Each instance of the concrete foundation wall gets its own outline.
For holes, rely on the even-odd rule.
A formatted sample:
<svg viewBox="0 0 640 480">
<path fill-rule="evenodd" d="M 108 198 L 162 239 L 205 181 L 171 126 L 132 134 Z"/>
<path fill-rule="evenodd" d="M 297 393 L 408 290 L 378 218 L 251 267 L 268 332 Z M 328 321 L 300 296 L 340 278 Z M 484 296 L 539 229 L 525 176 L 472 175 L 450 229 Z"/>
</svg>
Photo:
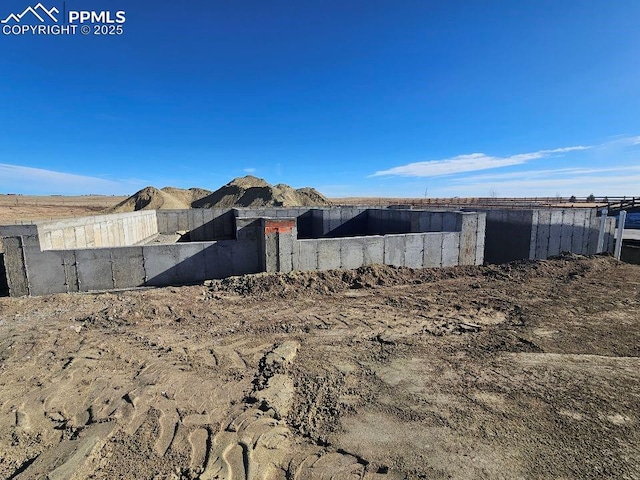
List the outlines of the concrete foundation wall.
<svg viewBox="0 0 640 480">
<path fill-rule="evenodd" d="M 640 264 L 640 242 L 634 241 L 625 241 L 622 246 L 621 255 L 621 260 L 628 263 L 636 264 Z"/>
<path fill-rule="evenodd" d="M 158 228 L 159 233 L 168 234 L 173 234 L 178 231 L 190 231 L 190 241 L 208 241 L 228 239 L 234 239 L 236 231 L 236 219 L 257 218 L 298 218 L 298 224 L 307 231 L 311 228 L 311 209 L 307 207 L 298 207 L 294 208 L 232 208 L 193 209 L 187 210 L 157 210 Z"/>
<path fill-rule="evenodd" d="M 369 216 L 365 209 L 301 209 L 251 209 L 235 210 L 223 209 L 184 211 L 162 211 L 156 216 L 146 212 L 136 215 L 116 215 L 106 221 L 102 219 L 93 223 L 86 219 L 37 225 L 18 225 L 2 227 L 7 282 L 12 296 L 118 289 L 150 285 L 176 285 L 263 271 L 321 270 L 333 268 L 351 268 L 378 263 L 417 268 L 481 264 L 483 260 L 485 214 L 452 212 L 444 216 L 440 213 L 392 211 L 373 215 L 380 229 L 417 229 L 442 227 L 451 231 L 410 233 L 370 236 L 352 236 L 355 231 L 369 228 Z M 159 229 L 162 234 L 189 229 L 193 239 L 204 237 L 230 237 L 234 240 L 226 240 L 120 247 L 116 245 L 135 243 L 140 238 Z M 342 234 L 350 236 L 312 240 L 298 240 L 297 221 L 306 217 L 308 229 L 329 235 Z M 68 244 L 81 246 L 61 249 L 46 249 L 40 244 L 44 234 L 49 240 L 57 237 L 56 231 L 69 236 Z M 97 247 L 96 236 L 82 235 L 76 232 L 95 225 L 105 239 L 117 246 Z M 257 218 L 250 215 L 276 215 L 272 218 Z M 73 232 L 76 240 L 72 243 L 69 231 Z"/>
<path fill-rule="evenodd" d="M 297 262 L 297 258 L 294 258 L 294 249 L 297 237 L 297 230 L 295 218 L 262 218 L 257 222 L 262 233 L 260 253 L 262 260 L 262 271 L 269 272 L 280 272 L 287 273 L 295 269 Z"/>
<path fill-rule="evenodd" d="M 565 251 L 583 254 L 596 253 L 601 243 L 603 251 L 613 251 L 615 219 L 598 217 L 595 210 L 554 209 L 466 212 L 351 208 L 299 208 L 285 209 L 204 209 L 145 212 L 92 217 L 31 225 L 16 225 L 0 227 L 5 252 L 3 257 L 7 283 L 13 296 L 125 288 L 149 285 L 176 285 L 263 271 L 322 270 L 338 268 L 350 269 L 378 263 L 415 268 L 481 264 L 485 261 L 499 263 L 513 260 L 547 258 Z M 166 245 L 134 245 L 157 233 L 174 233 L 181 230 L 190 231 L 192 242 Z M 304 239 L 305 234 L 318 238 Z"/>
<path fill-rule="evenodd" d="M 262 271 L 258 242 L 246 240 L 224 240 L 215 242 L 201 242 L 182 244 L 144 246 L 143 250 L 146 280 L 145 284 L 157 286 L 168 285 L 177 285 L 198 282 L 208 279 L 220 279 L 235 275 L 242 275 Z"/>
<path fill-rule="evenodd" d="M 368 216 L 367 231 L 368 234 L 384 235 L 389 234 L 412 233 L 440 232 L 445 231 L 458 231 L 458 220 L 461 214 L 460 212 L 412 210 L 378 209 L 370 209 L 366 212 Z"/>
<path fill-rule="evenodd" d="M 158 233 L 156 211 L 141 211 L 137 212 L 66 219 L 39 223 L 37 225 L 42 250 L 54 250 L 84 248 L 107 247 L 134 245 L 141 242 Z M 0 227 L 1 230 L 7 227 Z"/>
<path fill-rule="evenodd" d="M 485 260 L 489 263 L 501 263 L 524 259 L 545 259 L 563 252 L 570 252 L 578 254 L 596 254 L 601 221 L 595 209 L 537 209 L 535 210 L 487 210 Z M 602 252 L 613 253 L 615 218 L 606 218 Z"/>
<path fill-rule="evenodd" d="M 322 270 L 338 268 L 353 268 L 378 263 L 415 268 L 482 264 L 484 260 L 484 242 L 486 219 L 485 213 L 439 212 L 405 210 L 353 208 L 349 209 L 329 209 L 313 210 L 314 232 L 321 233 L 320 238 L 296 240 L 293 247 L 293 270 Z"/>
<path fill-rule="evenodd" d="M 268 208 L 237 208 L 233 209 L 237 218 L 243 218 L 249 217 L 253 218 L 298 218 L 313 209 L 310 207 L 290 207 L 286 208 L 280 207 L 274 207 Z"/>
<path fill-rule="evenodd" d="M 354 236 L 363 236 L 368 234 L 367 217 L 367 209 L 354 207 L 346 207 L 344 208 L 314 209 L 309 211 L 309 218 L 308 223 L 297 224 L 300 238 L 332 238 Z"/>
<path fill-rule="evenodd" d="M 387 209 L 380 209 L 361 207 L 343 207 L 345 208 L 317 209 L 311 209 L 298 216 L 298 226 L 299 238 L 303 239 L 320 238 L 336 238 L 375 235 L 402 234 L 451 231 L 457 231 L 460 212 L 453 212 Z"/>
<path fill-rule="evenodd" d="M 489 263 L 504 263 L 515 260 L 529 259 L 533 219 L 533 210 L 491 210 L 486 212 L 487 216 L 485 243 L 485 260 Z"/>
<path fill-rule="evenodd" d="M 320 239 L 297 240 L 293 248 L 298 250 L 293 257 L 297 259 L 292 268 L 300 271 L 316 270 L 341 269 L 354 269 L 365 265 L 380 264 L 418 268 L 452 266 L 460 264 L 460 232 L 449 232 L 445 233 L 429 233 Z"/>
<path fill-rule="evenodd" d="M 163 210 L 157 212 L 158 228 L 159 233 L 172 234 L 178 231 L 190 231 L 190 241 L 207 241 L 234 238 L 236 219 L 255 218 L 296 218 L 298 237 L 302 239 L 321 238 L 334 238 L 375 235 L 418 233 L 449 231 L 459 231 L 460 212 L 383 209 L 371 209 L 364 207 L 324 208 L 295 207 L 293 208 L 258 208 Z"/>
<path fill-rule="evenodd" d="M 124 247 L 42 251 L 36 246 L 29 246 L 28 237 L 14 237 L 9 239 L 7 274 L 10 286 L 10 295 L 16 296 L 117 289 L 144 286 L 159 286 L 187 284 L 214 278 L 260 272 L 261 268 L 257 242 L 248 240 L 238 241 L 233 240 L 213 242 L 202 242 Z"/>
<path fill-rule="evenodd" d="M 214 208 L 209 209 L 169 210 L 161 210 L 157 211 L 157 220 L 159 233 L 166 234 L 174 234 L 178 231 L 189 231 L 191 241 L 211 241 L 235 238 L 234 210 L 226 208 Z"/>
</svg>

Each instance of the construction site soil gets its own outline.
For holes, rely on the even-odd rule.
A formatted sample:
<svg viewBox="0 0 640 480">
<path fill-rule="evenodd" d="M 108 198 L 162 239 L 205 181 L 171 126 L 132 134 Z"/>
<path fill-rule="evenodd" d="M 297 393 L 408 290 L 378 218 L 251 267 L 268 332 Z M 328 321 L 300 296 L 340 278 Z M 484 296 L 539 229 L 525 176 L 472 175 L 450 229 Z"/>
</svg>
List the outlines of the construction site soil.
<svg viewBox="0 0 640 480">
<path fill-rule="evenodd" d="M 194 286 L 93 294 L 69 294 L 30 298 L 0 298 L 0 478 L 19 479 L 423 479 L 570 479 L 640 479 L 640 268 L 605 257 L 566 256 L 550 260 L 495 266 L 423 270 L 375 266 L 358 270 L 245 276 Z"/>
<path fill-rule="evenodd" d="M 154 187 L 146 187 L 110 209 L 110 213 L 119 213 L 143 210 L 205 208 L 260 207 L 325 206 L 332 205 L 329 200 L 313 188 L 307 187 L 296 190 L 285 184 L 271 185 L 262 179 L 250 175 L 237 178 L 213 192 L 200 188 L 191 188 L 187 190 L 171 187 L 165 187 L 160 190 Z"/>
</svg>

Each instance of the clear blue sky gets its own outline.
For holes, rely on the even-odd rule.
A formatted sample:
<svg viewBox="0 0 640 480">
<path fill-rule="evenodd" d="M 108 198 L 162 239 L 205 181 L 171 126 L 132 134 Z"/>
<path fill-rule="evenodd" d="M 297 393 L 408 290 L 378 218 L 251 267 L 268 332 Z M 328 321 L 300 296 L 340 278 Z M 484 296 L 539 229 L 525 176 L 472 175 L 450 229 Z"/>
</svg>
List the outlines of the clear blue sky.
<svg viewBox="0 0 640 480">
<path fill-rule="evenodd" d="M 80 193 L 129 194 L 147 185 L 216 188 L 235 177 L 250 173 L 272 182 L 315 187 L 329 196 L 427 196 L 632 195 L 640 195 L 640 1 L 573 0 L 443 1 L 414 0 L 268 1 L 195 0 L 188 2 L 101 0 L 67 0 L 66 9 L 126 10 L 123 36 L 0 36 L 0 193 Z M 0 7 L 1 19 L 35 4 L 33 0 L 5 0 Z M 62 10 L 62 0 L 42 3 Z"/>
</svg>

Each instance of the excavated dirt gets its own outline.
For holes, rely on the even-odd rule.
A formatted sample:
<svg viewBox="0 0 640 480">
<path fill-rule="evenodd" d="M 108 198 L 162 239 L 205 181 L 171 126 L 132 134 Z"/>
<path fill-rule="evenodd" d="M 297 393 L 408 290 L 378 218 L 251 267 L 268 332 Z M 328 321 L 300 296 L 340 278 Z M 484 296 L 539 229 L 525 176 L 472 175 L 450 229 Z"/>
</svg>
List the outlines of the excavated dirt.
<svg viewBox="0 0 640 480">
<path fill-rule="evenodd" d="M 499 266 L 416 271 L 376 266 L 352 272 L 246 276 L 189 287 L 0 300 L 0 479 L 379 479 L 571 479 L 640 479 L 640 267 L 601 257 L 568 256 L 552 260 Z"/>
<path fill-rule="evenodd" d="M 307 187 L 296 190 L 285 184 L 271 185 L 262 179 L 250 175 L 233 180 L 208 196 L 194 202 L 192 206 L 196 208 L 263 207 L 269 206 L 278 207 L 313 206 L 327 206 L 332 204 L 329 200 L 313 188 Z"/>
<path fill-rule="evenodd" d="M 197 188 L 193 188 L 186 190 L 173 187 L 166 187 L 159 189 L 150 186 L 139 191 L 107 211 L 110 213 L 123 213 L 141 210 L 178 209 L 187 209 L 191 208 L 192 203 L 211 194 L 208 190 Z"/>
<path fill-rule="evenodd" d="M 285 184 L 271 185 L 264 180 L 253 176 L 245 176 L 233 180 L 214 192 L 199 188 L 191 188 L 187 190 L 171 187 L 165 187 L 160 190 L 154 187 L 147 187 L 139 191 L 110 209 L 107 213 L 116 213 L 131 212 L 140 210 L 163 209 L 216 208 L 247 207 L 284 207 L 307 206 L 328 206 L 332 203 L 316 190 L 310 187 L 295 189 Z"/>
</svg>

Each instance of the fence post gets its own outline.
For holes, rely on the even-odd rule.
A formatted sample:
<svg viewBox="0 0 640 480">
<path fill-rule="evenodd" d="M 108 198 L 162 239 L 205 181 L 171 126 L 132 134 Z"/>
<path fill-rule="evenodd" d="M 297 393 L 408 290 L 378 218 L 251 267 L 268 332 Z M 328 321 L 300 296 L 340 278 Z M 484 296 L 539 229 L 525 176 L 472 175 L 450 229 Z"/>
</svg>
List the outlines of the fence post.
<svg viewBox="0 0 640 480">
<path fill-rule="evenodd" d="M 626 219 L 627 212 L 623 209 L 620 213 L 619 217 L 617 233 L 615 248 L 615 252 L 614 255 L 617 260 L 620 260 L 623 240 L 624 227 Z"/>
<path fill-rule="evenodd" d="M 606 222 L 608 211 L 607 207 L 601 210 L 601 217 L 598 238 L 596 253 L 602 253 L 604 248 L 604 242 Z"/>
</svg>

